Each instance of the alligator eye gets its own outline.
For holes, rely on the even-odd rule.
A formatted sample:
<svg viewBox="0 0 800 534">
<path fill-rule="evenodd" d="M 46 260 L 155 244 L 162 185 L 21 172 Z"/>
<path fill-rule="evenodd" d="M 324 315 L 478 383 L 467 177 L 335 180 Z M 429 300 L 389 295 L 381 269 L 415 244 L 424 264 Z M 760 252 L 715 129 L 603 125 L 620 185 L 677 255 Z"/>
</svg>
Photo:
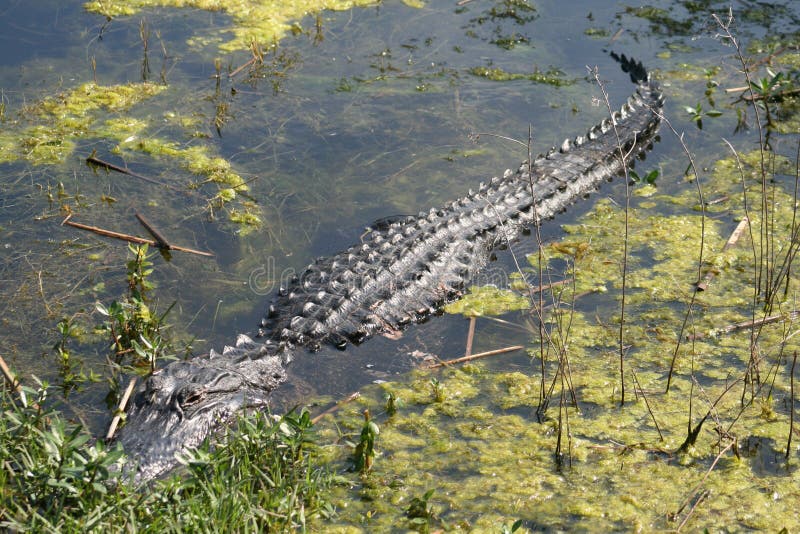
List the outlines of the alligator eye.
<svg viewBox="0 0 800 534">
<path fill-rule="evenodd" d="M 178 401 L 181 406 L 184 407 L 190 406 L 200 401 L 204 396 L 204 392 L 200 389 L 182 389 L 178 396 Z"/>
</svg>

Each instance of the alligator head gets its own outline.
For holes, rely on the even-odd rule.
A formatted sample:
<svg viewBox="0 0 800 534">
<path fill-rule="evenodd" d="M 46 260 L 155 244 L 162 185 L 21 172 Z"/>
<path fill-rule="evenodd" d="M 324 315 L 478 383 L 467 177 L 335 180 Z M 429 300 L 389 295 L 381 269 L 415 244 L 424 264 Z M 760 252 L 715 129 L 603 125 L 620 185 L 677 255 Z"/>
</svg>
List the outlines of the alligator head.
<svg viewBox="0 0 800 534">
<path fill-rule="evenodd" d="M 164 474 L 178 464 L 178 456 L 199 446 L 214 429 L 222 427 L 241 410 L 266 406 L 268 396 L 286 377 L 282 359 L 273 344 L 257 344 L 245 336 L 240 336 L 235 347 L 227 347 L 221 355 L 212 350 L 208 355 L 189 361 L 174 362 L 150 376 L 133 398 L 127 417 L 127 422 L 119 440 L 128 456 L 133 459 L 137 467 L 133 477 L 138 481 L 151 480 Z"/>
</svg>

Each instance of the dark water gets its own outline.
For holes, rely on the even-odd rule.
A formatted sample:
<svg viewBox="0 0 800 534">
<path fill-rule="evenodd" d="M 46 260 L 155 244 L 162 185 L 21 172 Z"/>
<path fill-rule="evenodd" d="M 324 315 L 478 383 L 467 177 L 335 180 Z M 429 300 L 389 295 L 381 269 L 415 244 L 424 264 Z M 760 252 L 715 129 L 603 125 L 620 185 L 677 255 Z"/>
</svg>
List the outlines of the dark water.
<svg viewBox="0 0 800 534">
<path fill-rule="evenodd" d="M 417 10 L 391 0 L 374 7 L 323 14 L 321 39 L 310 17 L 299 22 L 310 32 L 283 38 L 258 75 L 214 80 L 216 58 L 226 73 L 249 61 L 249 51 L 224 52 L 212 44 L 195 44 L 234 24 L 226 14 L 160 7 L 110 21 L 84 10 L 80 2 L 15 2 L 0 6 L 0 86 L 6 135 L 27 127 L 33 104 L 95 79 L 102 85 L 147 80 L 168 86 L 162 94 L 131 108 L 130 115 L 149 121 L 141 136 L 159 137 L 183 146 L 201 145 L 226 160 L 250 185 L 250 200 L 264 224 L 246 236 L 225 215 L 235 204 L 209 213 L 204 202 L 217 192 L 212 183 L 189 195 L 119 174 L 91 171 L 83 161 L 95 149 L 100 157 L 180 188 L 201 180 L 172 159 L 135 151 L 113 154 L 117 142 L 90 134 L 77 137 L 60 162 L 43 164 L 14 156 L 0 166 L 0 353 L 29 381 L 33 375 L 57 384 L 60 379 L 53 351 L 56 323 L 64 316 L 88 326 L 100 320 L 92 311 L 96 301 L 108 302 L 124 292 L 126 246 L 59 225 L 66 204 L 80 222 L 144 236 L 132 215 L 139 209 L 176 242 L 215 252 L 211 260 L 175 253 L 169 262 L 155 256 L 158 310 L 176 303 L 168 319 L 180 339 L 192 339 L 195 354 L 224 344 L 257 324 L 271 288 L 284 270 L 300 269 L 315 257 L 333 253 L 354 242 L 372 220 L 391 215 L 415 213 L 456 197 L 526 158 L 524 147 L 486 135 L 476 143 L 471 134 L 488 133 L 525 140 L 530 124 L 538 152 L 582 132 L 606 114 L 586 67 L 598 66 L 613 102 L 620 103 L 632 87 L 604 50 L 610 47 L 642 59 L 649 68 L 665 73 L 680 71 L 684 62 L 702 69 L 732 61 L 710 27 L 708 13 L 728 8 L 723 2 L 652 2 L 664 16 L 647 18 L 617 2 L 537 2 L 526 12 L 511 2 L 431 2 Z M 313 389 L 336 397 L 372 380 L 386 378 L 411 368 L 415 349 L 453 357 L 461 351 L 467 324 L 459 317 L 441 317 L 409 330 L 402 341 L 375 340 L 349 352 L 318 354 L 295 364 L 302 395 Z M 733 135 L 735 120 L 730 114 L 698 130 L 682 109 L 701 99 L 705 79 L 685 82 L 664 73 L 668 114 L 697 150 L 701 164 L 713 160 L 720 148 L 709 134 Z M 746 15 L 737 28 L 744 39 L 796 30 L 797 6 L 788 0 L 767 6 L 738 1 L 734 7 Z M 661 192 L 685 188 L 672 166 L 683 157 L 674 137 L 665 135 L 641 168 L 662 168 Z M 69 397 L 70 406 L 97 430 L 107 421 L 103 381 Z M 509 72 L 554 71 L 570 84 L 559 86 L 528 81 L 494 82 L 469 73 L 475 67 L 499 68 Z M 73 356 L 102 376 L 106 368 L 105 342 L 86 328 L 84 338 L 69 341 Z M 529 335 L 488 327 L 475 350 L 527 339 Z M 573 220 L 592 204 L 589 199 L 543 229 L 547 240 L 560 235 L 559 223 Z M 621 199 L 620 183 L 604 187 L 599 195 Z M 140 32 L 143 23 L 151 32 L 146 52 Z M 532 251 L 534 242 L 521 242 L 518 250 Z M 512 265 L 502 253 L 498 265 Z M 224 108 L 222 124 L 214 122 Z M 192 124 L 180 127 L 176 117 Z"/>
</svg>

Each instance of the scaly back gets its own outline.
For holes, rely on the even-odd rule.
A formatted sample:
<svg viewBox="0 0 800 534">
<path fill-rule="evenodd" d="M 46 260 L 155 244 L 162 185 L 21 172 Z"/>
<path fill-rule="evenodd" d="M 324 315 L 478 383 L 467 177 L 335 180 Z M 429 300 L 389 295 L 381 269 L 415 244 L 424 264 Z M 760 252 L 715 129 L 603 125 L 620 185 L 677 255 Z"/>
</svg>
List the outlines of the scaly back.
<svg viewBox="0 0 800 534">
<path fill-rule="evenodd" d="M 276 295 L 262 324 L 261 335 L 278 346 L 304 345 L 314 349 L 324 342 L 343 347 L 348 341 L 357 343 L 374 334 L 394 332 L 410 322 L 423 320 L 446 303 L 459 297 L 464 286 L 488 260 L 492 249 L 517 237 L 522 230 L 536 219 L 550 218 L 621 171 L 623 154 L 629 161 L 647 148 L 656 134 L 660 121 L 659 116 L 664 100 L 657 84 L 649 78 L 641 63 L 615 56 L 637 85 L 636 91 L 621 109 L 574 140 L 565 140 L 561 147 L 535 159 L 530 171 L 526 162 L 515 173 L 510 171 L 447 206 L 390 224 L 387 228 L 371 233 L 367 240 L 331 257 L 318 259 Z"/>
</svg>

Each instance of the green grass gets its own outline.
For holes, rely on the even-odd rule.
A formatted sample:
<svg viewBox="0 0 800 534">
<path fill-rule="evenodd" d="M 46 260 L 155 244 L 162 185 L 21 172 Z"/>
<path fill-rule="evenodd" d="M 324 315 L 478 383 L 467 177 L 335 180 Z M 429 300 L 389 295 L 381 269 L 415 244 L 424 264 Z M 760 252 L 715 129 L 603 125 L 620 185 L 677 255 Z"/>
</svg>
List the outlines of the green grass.
<svg viewBox="0 0 800 534">
<path fill-rule="evenodd" d="M 27 403 L 4 389 L 1 397 L 0 445 L 0 527 L 16 531 L 51 532 L 71 532 L 139 530 L 145 532 L 185 531 L 258 531 L 267 532 L 304 529 L 309 519 L 332 516 L 334 510 L 323 497 L 325 490 L 337 480 L 331 472 L 315 465 L 312 426 L 308 412 L 290 413 L 276 419 L 264 413 L 243 419 L 222 437 L 214 451 L 205 446 L 185 460 L 185 466 L 170 478 L 138 490 L 119 471 L 124 454 L 119 447 L 93 441 L 83 428 L 66 420 L 54 410 L 38 408 L 47 401 L 47 388 L 43 384 L 38 390 L 25 388 Z"/>
</svg>

